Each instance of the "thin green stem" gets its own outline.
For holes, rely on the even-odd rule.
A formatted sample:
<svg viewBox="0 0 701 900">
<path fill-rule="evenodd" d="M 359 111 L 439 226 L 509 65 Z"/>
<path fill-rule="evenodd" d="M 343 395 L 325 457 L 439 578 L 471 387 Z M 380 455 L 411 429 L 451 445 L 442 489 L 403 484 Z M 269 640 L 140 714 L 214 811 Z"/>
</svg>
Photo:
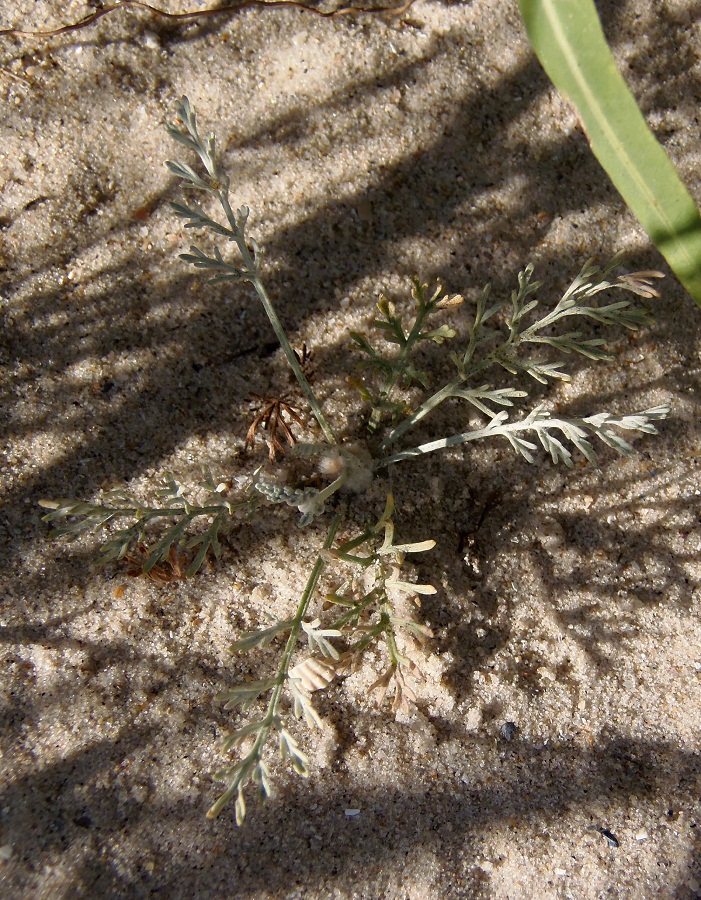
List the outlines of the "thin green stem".
<svg viewBox="0 0 701 900">
<path fill-rule="evenodd" d="M 332 444 L 338 443 L 335 436 L 323 413 L 311 387 L 290 344 L 273 304 L 258 273 L 258 266 L 246 243 L 245 239 L 228 199 L 228 193 L 226 189 L 216 192 L 235 235 L 235 240 L 243 261 L 245 271 L 261 302 L 279 343 L 296 378 L 309 403 L 313 413 L 327 440 Z"/>
<path fill-rule="evenodd" d="M 163 508 L 133 507 L 118 508 L 104 507 L 96 507 L 96 508 L 112 514 L 112 518 L 128 516 L 134 516 L 140 519 L 183 515 L 194 518 L 205 515 L 214 515 L 229 509 L 227 503 L 209 506 L 197 507 L 190 506 Z M 248 501 L 230 505 L 233 508 L 246 506 Z"/>
<path fill-rule="evenodd" d="M 508 430 L 523 430 L 523 422 L 512 423 L 522 428 L 504 427 L 500 430 L 490 430 L 489 425 L 484 429 L 454 435 L 425 443 L 416 447 L 395 453 L 378 461 L 377 468 L 381 468 L 437 450 L 480 439 L 484 437 L 497 435 Z"/>
<path fill-rule="evenodd" d="M 445 400 L 450 398 L 455 390 L 463 384 L 463 378 L 459 377 L 442 388 L 422 403 L 418 410 L 397 425 L 382 443 L 380 449 L 384 450 L 397 440 L 423 418 L 433 409 Z"/>
<path fill-rule="evenodd" d="M 333 622 L 330 627 L 333 629 L 340 629 L 350 622 L 358 619 L 361 613 L 371 606 L 375 604 L 381 593 L 380 589 L 376 587 L 356 603 L 351 606 L 344 614 Z"/>
<path fill-rule="evenodd" d="M 373 529 L 369 529 L 360 535 L 337 548 L 335 552 L 339 554 L 344 554 L 359 547 L 368 541 L 376 535 L 376 531 Z"/>
<path fill-rule="evenodd" d="M 320 576 L 326 563 L 324 555 L 320 553 L 311 572 L 296 611 L 278 672 L 276 683 L 272 691 L 263 720 L 254 745 L 247 755 L 246 760 L 251 762 L 245 767 L 247 771 L 255 760 L 260 758 L 271 729 L 280 727 L 277 712 L 284 687 L 288 677 L 291 660 L 303 622 Z M 206 814 L 208 818 L 215 818 L 238 789 L 245 772 L 241 771 Z M 342 517 L 337 513 L 331 523 L 323 547 L 324 551 L 331 549 Z"/>
<path fill-rule="evenodd" d="M 266 718 L 272 714 L 276 708 L 282 688 L 287 676 L 291 659 L 304 618 L 306 614 L 320 576 L 326 564 L 326 560 L 323 554 L 319 554 L 308 580 L 297 609 L 283 655 L 279 671 L 281 682 L 274 688 L 273 695 L 277 700 L 274 705 L 272 696 Z M 341 515 L 337 512 L 331 523 L 323 547 L 324 551 L 330 549 L 332 545 L 341 520 Z"/>
<path fill-rule="evenodd" d="M 424 321 L 431 309 L 421 302 L 417 316 L 409 335 L 406 339 L 393 363 L 392 373 L 382 391 L 377 405 L 372 414 L 369 424 L 370 430 L 378 428 L 384 405 L 388 400 L 391 393 L 395 387 L 403 371 L 403 364 L 408 354 L 419 337 Z"/>
<path fill-rule="evenodd" d="M 380 449 L 384 450 L 395 442 L 441 403 L 454 396 L 456 391 L 461 387 L 463 383 L 480 371 L 492 365 L 494 361 L 490 356 L 442 388 L 422 403 L 418 410 L 397 425 L 382 443 Z"/>
<path fill-rule="evenodd" d="M 341 475 L 326 487 L 319 492 L 316 498 L 318 502 L 324 503 L 335 493 L 342 488 L 348 477 L 348 473 L 344 471 Z"/>
<path fill-rule="evenodd" d="M 480 330 L 484 321 L 491 315 L 495 308 L 486 315 L 486 302 L 490 288 L 485 288 L 478 299 L 474 323 L 470 330 L 469 342 L 461 361 L 458 378 L 451 382 L 424 401 L 416 412 L 398 424 L 381 444 L 381 450 L 385 450 L 389 446 L 395 442 L 442 402 L 454 395 L 454 392 L 460 388 L 462 384 L 482 370 L 487 368 L 495 362 L 492 353 L 479 362 L 467 368 L 472 361 L 477 347 L 483 341 L 480 337 Z"/>
<path fill-rule="evenodd" d="M 387 648 L 393 666 L 399 665 L 406 660 L 398 649 L 395 636 L 391 627 L 391 613 L 386 610 L 383 606 L 382 613 L 383 617 L 386 617 L 386 626 L 384 630 L 384 636 Z"/>
</svg>

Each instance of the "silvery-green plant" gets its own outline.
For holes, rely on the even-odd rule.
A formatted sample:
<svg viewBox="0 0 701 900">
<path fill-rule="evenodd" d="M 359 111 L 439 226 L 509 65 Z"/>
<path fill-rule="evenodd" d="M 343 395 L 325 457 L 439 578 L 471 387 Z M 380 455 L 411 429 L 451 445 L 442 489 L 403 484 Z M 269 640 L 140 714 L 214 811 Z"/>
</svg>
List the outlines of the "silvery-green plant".
<svg viewBox="0 0 701 900">
<path fill-rule="evenodd" d="M 560 357 L 575 353 L 595 361 L 609 359 L 601 338 L 587 338 L 578 330 L 557 330 L 562 323 L 585 319 L 634 330 L 650 322 L 648 314 L 625 299 L 599 304 L 600 295 L 615 289 L 650 298 L 658 294 L 651 285 L 658 272 L 621 273 L 617 258 L 602 269 L 588 261 L 551 311 L 540 312 L 532 265 L 519 274 L 517 287 L 508 298 L 494 299 L 485 287 L 459 330 L 436 320 L 444 311 L 467 306 L 462 296 L 412 281 L 413 311 L 406 321 L 387 298 L 381 295 L 373 328 L 385 339 L 379 346 L 363 333 L 349 335 L 362 354 L 356 384 L 369 409 L 366 432 L 340 445 L 305 375 L 301 359 L 292 349 L 263 283 L 259 248 L 247 232 L 249 211 L 244 205 L 234 212 L 229 199 L 229 177 L 219 168 L 213 135 L 199 136 L 195 113 L 186 97 L 178 105 L 179 126 L 167 126 L 171 137 L 199 157 L 199 170 L 184 162 L 168 161 L 168 168 L 191 191 L 216 199 L 224 214 L 223 223 L 193 201 L 171 204 L 187 228 L 210 230 L 234 245 L 238 255 L 232 262 L 217 249 L 210 255 L 195 244 L 181 258 L 212 275 L 211 282 L 249 282 L 260 300 L 324 440 L 315 444 L 296 443 L 291 452 L 302 462 L 313 459 L 328 483 L 324 488 L 265 475 L 261 469 L 218 482 L 208 470 L 196 488 L 186 488 L 170 474 L 152 502 L 143 502 L 118 488 L 94 503 L 68 499 L 42 501 L 53 536 L 73 537 L 119 523 L 102 545 L 102 562 L 136 558 L 148 574 L 172 559 L 174 551 L 184 553 L 187 577 L 196 574 L 209 553 L 220 556 L 220 533 L 278 503 L 297 510 L 302 528 L 325 516 L 329 498 L 343 491 L 363 492 L 390 467 L 451 446 L 501 437 L 531 463 L 538 441 L 555 462 L 573 466 L 573 449 L 595 462 L 594 438 L 623 454 L 633 452 L 621 431 L 656 432 L 655 423 L 669 415 L 668 405 L 617 416 L 604 411 L 576 419 L 553 416 L 541 405 L 516 418 L 509 416 L 528 393 L 520 387 L 496 387 L 488 374 L 499 369 L 543 383 L 570 378 Z M 299 774 L 308 775 L 308 760 L 288 727 L 290 713 L 313 727 L 321 722 L 310 697 L 356 663 L 368 647 L 384 647 L 388 666 L 371 687 L 383 696 L 391 691 L 393 711 L 407 710 L 416 698 L 406 676 L 417 668 L 406 648 L 431 638 L 431 630 L 417 619 L 406 599 L 436 592 L 430 584 L 416 584 L 400 575 L 405 555 L 431 550 L 434 539 L 409 544 L 395 543 L 395 502 L 390 492 L 382 515 L 352 539 L 340 541 L 343 504 L 333 516 L 292 616 L 241 636 L 230 648 L 238 654 L 281 641 L 282 649 L 277 671 L 269 678 L 233 686 L 219 697 L 227 709 L 262 710 L 225 737 L 222 750 L 240 749 L 239 758 L 216 775 L 226 788 L 207 814 L 214 817 L 232 797 L 238 824 L 245 818 L 245 786 L 252 781 L 264 798 L 270 791 L 267 750 L 272 741 Z M 484 425 L 411 445 L 409 433 L 446 400 L 464 401 L 484 418 Z M 430 375 L 417 367 L 417 347 L 448 342 L 456 348 L 448 354 L 454 373 L 440 389 L 430 392 Z M 346 581 L 326 596 L 323 610 L 316 597 L 322 572 L 328 564 L 346 570 Z"/>
</svg>

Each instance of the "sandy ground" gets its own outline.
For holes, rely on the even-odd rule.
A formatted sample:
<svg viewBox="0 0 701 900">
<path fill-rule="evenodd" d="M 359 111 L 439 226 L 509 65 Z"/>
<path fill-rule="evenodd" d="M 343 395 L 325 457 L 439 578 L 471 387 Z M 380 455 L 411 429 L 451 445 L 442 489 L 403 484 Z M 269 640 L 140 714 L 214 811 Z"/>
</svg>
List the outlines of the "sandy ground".
<svg viewBox="0 0 701 900">
<path fill-rule="evenodd" d="M 270 672 L 276 650 L 234 659 L 227 647 L 242 631 L 291 612 L 324 531 L 323 522 L 301 533 L 287 508 L 230 534 L 221 559 L 187 582 L 163 585 L 94 566 L 96 540 L 49 543 L 36 500 L 43 497 L 93 497 L 115 484 L 144 492 L 168 470 L 193 479 L 204 462 L 226 477 L 248 471 L 263 457 L 245 456 L 242 443 L 251 414 L 250 393 L 286 388 L 288 376 L 268 325 L 247 288 L 211 287 L 176 257 L 190 242 L 166 203 L 180 195 L 163 162 L 174 152 L 163 127 L 184 92 L 218 136 L 237 202 L 251 206 L 251 232 L 266 250 L 265 275 L 293 341 L 315 351 L 315 386 L 331 415 L 351 433 L 359 408 L 347 379 L 356 359 L 345 332 L 368 325 L 380 289 L 400 299 L 413 272 L 473 298 L 486 281 L 508 292 L 520 267 L 533 260 L 552 301 L 586 258 L 627 251 L 632 269 L 665 267 L 594 161 L 574 115 L 550 87 L 529 48 L 512 0 L 419 2 L 400 18 L 319 18 L 291 10 L 253 10 L 178 27 L 141 13 L 115 13 L 90 29 L 50 40 L 0 40 L 0 276 L 2 287 L 2 680 L 0 874 L 3 897 L 686 898 L 701 897 L 699 548 L 699 311 L 670 275 L 654 308 L 657 323 L 637 336 L 612 333 L 617 362 L 594 368 L 572 359 L 573 384 L 542 395 L 573 414 L 634 410 L 669 401 L 674 410 L 657 437 L 636 437 L 636 455 L 625 460 L 604 451 L 598 468 L 555 469 L 542 457 L 531 467 L 497 442 L 399 469 L 393 478 L 401 539 L 436 538 L 438 547 L 415 567 L 415 575 L 440 587 L 421 612 L 435 636 L 417 712 L 403 723 L 365 697 L 379 660 L 315 701 L 327 724 L 321 735 L 296 731 L 312 761 L 308 782 L 273 762 L 275 793 L 264 807 L 251 800 L 247 822 L 239 830 L 229 808 L 214 822 L 204 818 L 218 791 L 210 775 L 222 763 L 215 740 L 238 720 L 211 701 L 227 685 Z M 630 0 L 598 4 L 617 58 L 655 131 L 700 202 L 701 5 L 693 0 Z M 54 26 L 85 14 L 84 4 L 5 0 L 0 25 Z M 351 512 L 359 524 L 380 513 L 387 482 L 382 480 Z"/>
</svg>

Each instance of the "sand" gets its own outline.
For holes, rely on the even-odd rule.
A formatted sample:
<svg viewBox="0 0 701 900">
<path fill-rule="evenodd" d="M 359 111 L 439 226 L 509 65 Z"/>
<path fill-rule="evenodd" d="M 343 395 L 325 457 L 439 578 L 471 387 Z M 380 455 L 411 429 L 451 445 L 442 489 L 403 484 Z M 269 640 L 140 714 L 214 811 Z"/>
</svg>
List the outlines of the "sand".
<svg viewBox="0 0 701 900">
<path fill-rule="evenodd" d="M 675 280 L 594 160 L 573 112 L 551 87 L 532 54 L 512 0 L 421 1 L 399 18 L 349 16 L 326 21 L 294 10 L 252 10 L 177 26 L 136 11 L 117 11 L 88 29 L 52 39 L 0 39 L 0 277 L 2 308 L 2 680 L 0 878 L 3 897 L 462 898 L 701 897 L 699 711 L 701 675 L 698 379 L 701 313 Z M 468 308 L 487 281 L 501 297 L 531 261 L 550 305 L 587 258 L 626 252 L 630 268 L 666 271 L 652 326 L 637 335 L 608 330 L 615 362 L 568 361 L 573 383 L 542 390 L 528 383 L 531 399 L 577 416 L 672 404 L 658 436 L 635 436 L 632 458 L 603 451 L 597 466 L 554 467 L 541 453 L 531 466 L 498 440 L 396 468 L 397 538 L 438 541 L 408 572 L 438 588 L 417 615 L 434 632 L 415 711 L 397 719 L 366 692 L 383 667 L 379 656 L 314 698 L 325 724 L 322 732 L 292 729 L 310 757 L 311 777 L 304 781 L 270 755 L 274 794 L 264 806 L 250 796 L 247 821 L 237 829 L 231 807 L 211 822 L 204 815 L 217 796 L 218 738 L 244 720 L 212 700 L 237 681 L 269 675 L 280 648 L 235 657 L 228 647 L 243 631 L 291 614 L 325 532 L 324 519 L 302 531 L 285 507 L 231 530 L 220 556 L 192 579 L 164 584 L 95 565 L 98 538 L 49 542 L 39 498 L 94 498 L 120 484 L 143 496 L 169 471 L 193 481 L 205 463 L 222 479 L 244 474 L 266 459 L 263 445 L 247 455 L 243 443 L 252 414 L 250 395 L 289 391 L 285 363 L 262 311 L 246 286 L 214 287 L 177 258 L 191 243 L 167 203 L 182 196 L 163 163 L 174 151 L 164 129 L 184 93 L 217 136 L 236 202 L 251 207 L 250 232 L 265 250 L 264 276 L 295 346 L 314 349 L 314 388 L 346 437 L 357 433 L 363 409 L 348 379 L 358 359 L 346 331 L 368 328 L 381 289 L 402 304 L 412 273 L 465 295 Z M 607 35 L 638 103 L 699 201 L 700 7 L 693 1 L 599 3 Z M 49 28 L 81 18 L 88 5 L 6 0 L 0 23 Z M 380 477 L 349 513 L 347 535 L 380 514 L 390 481 Z M 436 424 L 459 430 L 466 412 L 454 409 Z M 171 12 L 192 8 L 182 0 L 169 0 Z M 326 588 L 343 576 L 329 569 Z"/>
</svg>

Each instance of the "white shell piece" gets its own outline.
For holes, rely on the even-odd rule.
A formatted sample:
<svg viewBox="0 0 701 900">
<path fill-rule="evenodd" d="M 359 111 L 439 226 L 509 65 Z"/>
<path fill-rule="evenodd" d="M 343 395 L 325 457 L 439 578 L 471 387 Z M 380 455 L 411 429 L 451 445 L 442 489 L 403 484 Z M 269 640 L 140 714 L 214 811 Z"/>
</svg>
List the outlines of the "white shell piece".
<svg viewBox="0 0 701 900">
<path fill-rule="evenodd" d="M 313 657 L 309 657 L 296 665 L 290 670 L 289 674 L 291 678 L 299 680 L 304 690 L 308 692 L 313 692 L 327 687 L 335 677 L 336 673 L 336 667 L 321 659 Z"/>
</svg>

